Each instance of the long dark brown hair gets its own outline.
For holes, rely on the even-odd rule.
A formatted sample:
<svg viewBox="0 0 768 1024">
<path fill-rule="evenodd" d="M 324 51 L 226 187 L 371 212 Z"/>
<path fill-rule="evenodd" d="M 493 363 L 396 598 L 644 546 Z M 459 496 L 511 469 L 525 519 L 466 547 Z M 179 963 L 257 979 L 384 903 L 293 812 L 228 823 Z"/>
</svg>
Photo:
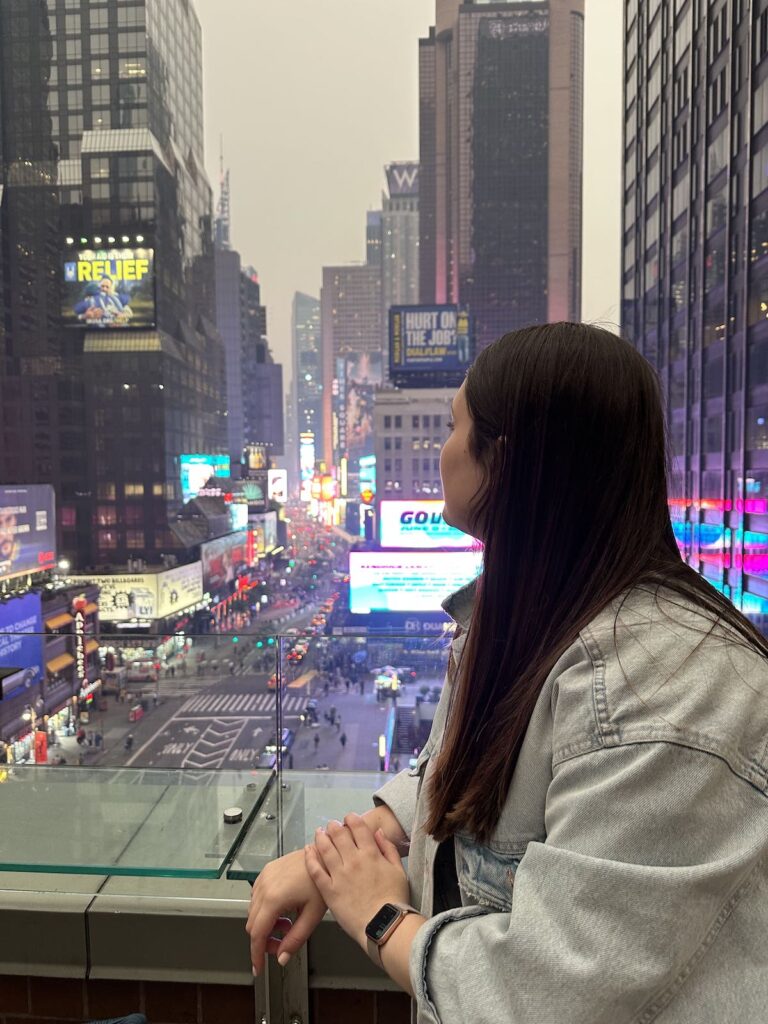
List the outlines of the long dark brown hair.
<svg viewBox="0 0 768 1024">
<path fill-rule="evenodd" d="M 571 322 L 530 327 L 506 335 L 479 355 L 466 376 L 465 395 L 472 421 L 470 453 L 483 470 L 483 482 L 472 506 L 472 525 L 484 542 L 484 564 L 442 746 L 432 778 L 427 831 L 440 841 L 461 830 L 486 843 L 498 822 L 532 711 L 548 673 L 579 633 L 606 605 L 636 584 L 664 586 L 700 607 L 707 617 L 731 627 L 739 641 L 768 657 L 768 642 L 734 606 L 682 560 L 671 525 L 667 501 L 668 452 L 660 386 L 655 371 L 630 343 L 601 328 Z"/>
</svg>

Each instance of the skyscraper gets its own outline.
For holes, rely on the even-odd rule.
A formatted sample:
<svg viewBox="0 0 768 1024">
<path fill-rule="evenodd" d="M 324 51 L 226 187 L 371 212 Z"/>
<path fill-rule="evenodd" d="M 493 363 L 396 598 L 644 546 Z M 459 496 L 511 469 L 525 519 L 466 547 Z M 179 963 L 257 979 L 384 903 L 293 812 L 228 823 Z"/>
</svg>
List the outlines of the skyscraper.
<svg viewBox="0 0 768 1024">
<path fill-rule="evenodd" d="M 34 457 L 34 433 L 9 449 L 23 454 L 23 465 L 0 465 L 4 478 L 46 476 L 56 484 L 64 553 L 77 562 L 124 563 L 130 555 L 156 562 L 161 554 L 180 550 L 167 522 L 180 505 L 179 458 L 182 453 L 221 452 L 224 444 L 223 348 L 215 327 L 212 197 L 204 169 L 201 30 L 192 6 L 184 0 L 139 0 L 131 6 L 112 0 L 97 5 L 13 0 L 0 8 L 3 137 L 12 142 L 3 159 L 9 195 L 31 157 L 38 209 L 34 222 L 13 215 L 14 197 L 3 203 L 3 298 L 7 358 L 1 384 L 3 405 L 12 410 L 29 395 L 30 407 L 20 415 L 60 423 L 41 458 Z M 15 252 L 33 247 L 36 255 L 13 286 Z M 39 330 L 32 321 L 34 304 L 46 309 Z"/>
<path fill-rule="evenodd" d="M 292 308 L 293 363 L 294 371 L 292 403 L 294 407 L 293 426 L 295 449 L 291 454 L 296 467 L 293 474 L 298 480 L 299 464 L 298 438 L 301 433 L 311 433 L 314 439 L 315 451 L 323 451 L 322 380 L 322 366 L 320 304 L 318 299 L 297 291 L 294 296 Z"/>
<path fill-rule="evenodd" d="M 463 303 L 474 313 L 478 349 L 507 331 L 531 322 L 580 318 L 583 97 L 583 0 L 526 0 L 511 2 L 437 0 L 436 25 L 419 49 L 421 180 L 421 302 L 426 303 Z"/>
<path fill-rule="evenodd" d="M 624 332 L 658 369 L 664 388 L 674 460 L 670 482 L 671 508 L 677 539 L 686 560 L 748 615 L 768 614 L 768 583 L 765 554 L 768 549 L 768 140 L 768 10 L 765 3 L 727 2 L 712 3 L 626 0 L 625 7 L 625 97 L 622 316 Z"/>
<path fill-rule="evenodd" d="M 385 334 L 388 329 L 389 307 L 397 305 L 417 305 L 419 300 L 419 165 L 414 162 L 397 162 L 386 167 L 388 194 L 382 197 L 382 287 Z"/>
<path fill-rule="evenodd" d="M 284 429 L 282 364 L 275 363 L 267 338 L 267 309 L 262 303 L 258 274 L 253 267 L 247 267 L 241 272 L 242 368 L 241 393 L 242 397 L 244 442 L 246 446 L 265 447 L 268 457 L 284 454 Z"/>
</svg>

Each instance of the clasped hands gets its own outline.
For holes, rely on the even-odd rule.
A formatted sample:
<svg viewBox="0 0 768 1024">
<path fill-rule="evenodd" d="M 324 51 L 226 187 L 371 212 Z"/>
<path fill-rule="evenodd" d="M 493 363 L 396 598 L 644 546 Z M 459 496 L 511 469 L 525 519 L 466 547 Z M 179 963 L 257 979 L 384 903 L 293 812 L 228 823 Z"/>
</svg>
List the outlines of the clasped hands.
<svg viewBox="0 0 768 1024">
<path fill-rule="evenodd" d="M 362 948 L 366 948 L 365 926 L 385 902 L 408 902 L 409 886 L 397 848 L 379 828 L 374 832 L 360 815 L 349 813 L 342 822 L 330 821 L 326 829 L 316 829 L 314 844 L 269 863 L 259 876 L 254 886 L 246 930 L 250 937 L 252 963 L 255 975 L 262 971 L 266 952 L 275 955 L 282 966 L 306 942 L 328 907 L 339 924 Z M 291 911 L 298 912 L 295 921 L 286 916 Z"/>
</svg>

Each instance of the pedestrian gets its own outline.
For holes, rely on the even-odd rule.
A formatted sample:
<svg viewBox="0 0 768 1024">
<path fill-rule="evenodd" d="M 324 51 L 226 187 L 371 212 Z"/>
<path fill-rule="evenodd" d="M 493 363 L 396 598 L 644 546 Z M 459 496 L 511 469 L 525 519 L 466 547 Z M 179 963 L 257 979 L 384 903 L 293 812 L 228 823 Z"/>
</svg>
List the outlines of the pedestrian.
<svg viewBox="0 0 768 1024">
<path fill-rule="evenodd" d="M 314 738 L 313 740 L 314 744 L 315 751 L 317 751 L 319 745 L 320 739 L 319 734 L 315 733 Z"/>
<path fill-rule="evenodd" d="M 171 667 L 171 677 L 174 678 L 175 678 L 175 667 L 173 664 Z"/>
<path fill-rule="evenodd" d="M 336 723 L 335 721 L 337 731 L 338 733 L 341 729 L 341 715 L 339 714 L 336 719 Z"/>
<path fill-rule="evenodd" d="M 345 679 L 346 691 L 348 694 L 350 690 L 350 680 L 348 677 Z"/>
<path fill-rule="evenodd" d="M 154 691 L 152 695 L 153 702 L 153 706 L 157 708 L 159 698 L 158 696 L 158 692 Z"/>
<path fill-rule="evenodd" d="M 345 748 L 347 740 L 346 734 L 345 732 L 340 735 L 339 739 L 343 749 Z"/>
<path fill-rule="evenodd" d="M 133 733 L 128 733 L 125 738 L 124 745 L 126 751 L 130 752 L 132 749 L 134 741 Z"/>
<path fill-rule="evenodd" d="M 520 1021 L 531 1018 L 599 1024 L 664 1017 L 671 1022 L 752 1020 L 768 1002 L 768 972 L 756 970 L 768 924 L 766 775 L 768 714 L 768 642 L 749 619 L 683 561 L 668 505 L 691 503 L 689 483 L 668 466 L 663 387 L 655 370 L 631 343 L 590 324 L 561 323 L 515 330 L 481 351 L 452 402 L 451 429 L 440 456 L 445 522 L 484 544 L 482 574 L 443 603 L 462 633 L 452 640 L 448 676 L 415 787 L 397 776 L 377 790 L 375 809 L 318 831 L 312 844 L 283 864 L 267 865 L 255 886 L 249 928 L 252 949 L 261 954 L 277 919 L 295 909 L 302 926 L 271 948 L 296 953 L 326 909 L 414 999 L 413 1018 L 455 1024 L 470 1020 Z M 399 866 L 408 849 L 408 873 Z"/>
<path fill-rule="evenodd" d="M 326 678 L 324 682 L 323 687 L 324 696 L 327 697 L 329 694 L 329 682 L 327 678 Z"/>
</svg>

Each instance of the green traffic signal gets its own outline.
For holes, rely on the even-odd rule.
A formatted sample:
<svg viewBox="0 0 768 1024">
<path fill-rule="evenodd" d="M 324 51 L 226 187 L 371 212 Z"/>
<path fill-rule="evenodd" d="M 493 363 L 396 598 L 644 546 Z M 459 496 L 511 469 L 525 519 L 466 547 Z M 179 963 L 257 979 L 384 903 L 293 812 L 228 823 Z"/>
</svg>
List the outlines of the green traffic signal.
<svg viewBox="0 0 768 1024">
<path fill-rule="evenodd" d="M 235 636 L 232 637 L 232 642 L 233 644 L 237 644 L 239 641 L 239 637 Z"/>
<path fill-rule="evenodd" d="M 256 647 L 260 649 L 263 648 L 263 641 L 259 640 L 256 644 Z"/>
<path fill-rule="evenodd" d="M 275 641 L 274 637 L 269 637 L 267 642 L 269 646 L 274 645 Z"/>
</svg>

